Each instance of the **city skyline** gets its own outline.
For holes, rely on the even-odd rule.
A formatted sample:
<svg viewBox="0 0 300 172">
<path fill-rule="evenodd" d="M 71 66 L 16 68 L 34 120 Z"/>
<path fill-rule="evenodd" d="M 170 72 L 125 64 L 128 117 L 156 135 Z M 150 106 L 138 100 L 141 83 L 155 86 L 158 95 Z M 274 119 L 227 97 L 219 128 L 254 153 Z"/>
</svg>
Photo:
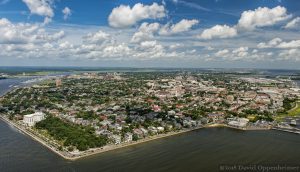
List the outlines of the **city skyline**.
<svg viewBox="0 0 300 172">
<path fill-rule="evenodd" d="M 237 2 L 232 0 L 204 1 L 185 0 L 127 1 L 123 0 L 111 1 L 91 1 L 84 3 L 72 1 L 38 0 L 1 0 L 0 5 L 0 43 L 1 53 L 0 51 L 1 66 L 85 66 L 120 67 L 162 67 L 223 68 L 273 68 L 298 69 L 300 62 L 300 38 L 299 34 L 300 24 L 299 2 L 288 0 L 260 0 Z"/>
</svg>

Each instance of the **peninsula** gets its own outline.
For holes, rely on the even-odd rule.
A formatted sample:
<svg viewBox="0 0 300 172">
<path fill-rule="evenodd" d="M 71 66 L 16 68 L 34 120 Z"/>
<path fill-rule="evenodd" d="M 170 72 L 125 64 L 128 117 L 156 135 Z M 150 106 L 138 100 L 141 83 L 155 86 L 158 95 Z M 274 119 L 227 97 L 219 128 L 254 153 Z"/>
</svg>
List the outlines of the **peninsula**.
<svg viewBox="0 0 300 172">
<path fill-rule="evenodd" d="M 205 127 L 229 127 L 242 130 L 263 130 L 274 129 L 296 133 L 300 133 L 299 129 L 294 126 L 300 113 L 299 99 L 300 95 L 300 89 L 293 81 L 286 78 L 268 78 L 261 76 L 249 74 L 227 73 L 181 72 L 143 72 L 103 73 L 91 72 L 51 78 L 29 86 L 17 88 L 3 96 L 0 100 L 0 106 L 1 118 L 66 159 L 73 160 L 91 155 L 185 132 Z"/>
</svg>

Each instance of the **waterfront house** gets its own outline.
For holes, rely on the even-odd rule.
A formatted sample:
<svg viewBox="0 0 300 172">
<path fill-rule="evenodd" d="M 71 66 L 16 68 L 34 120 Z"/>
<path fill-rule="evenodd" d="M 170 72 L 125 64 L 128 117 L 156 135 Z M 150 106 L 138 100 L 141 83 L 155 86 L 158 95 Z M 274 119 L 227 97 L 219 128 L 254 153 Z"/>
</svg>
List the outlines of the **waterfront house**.
<svg viewBox="0 0 300 172">
<path fill-rule="evenodd" d="M 128 132 L 124 134 L 124 142 L 131 142 L 133 138 L 133 134 L 129 132 Z"/>
<path fill-rule="evenodd" d="M 142 138 L 143 138 L 143 131 L 140 129 L 137 128 L 133 130 L 133 132 L 139 139 Z"/>
<path fill-rule="evenodd" d="M 45 119 L 45 114 L 41 112 L 35 112 L 35 113 L 27 115 L 24 115 L 23 122 L 27 125 L 31 127 L 33 126 L 38 122 L 44 119 Z"/>
<path fill-rule="evenodd" d="M 121 142 L 121 136 L 119 135 L 112 135 L 111 137 L 112 141 L 116 144 L 120 144 Z"/>
<path fill-rule="evenodd" d="M 240 128 L 245 128 L 247 125 L 249 121 L 249 119 L 245 118 L 238 118 L 235 120 L 233 120 L 229 122 L 228 123 L 229 126 Z"/>
</svg>

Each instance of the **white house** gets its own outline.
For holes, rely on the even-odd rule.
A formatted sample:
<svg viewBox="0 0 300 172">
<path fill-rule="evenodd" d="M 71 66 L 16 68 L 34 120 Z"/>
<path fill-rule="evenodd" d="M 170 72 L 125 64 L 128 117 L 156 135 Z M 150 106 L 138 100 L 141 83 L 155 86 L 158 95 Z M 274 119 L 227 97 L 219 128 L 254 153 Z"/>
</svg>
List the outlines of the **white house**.
<svg viewBox="0 0 300 172">
<path fill-rule="evenodd" d="M 119 135 L 112 135 L 111 137 L 112 141 L 116 144 L 120 144 L 121 142 L 121 136 Z"/>
<path fill-rule="evenodd" d="M 26 125 L 30 126 L 30 127 L 35 125 L 35 123 L 40 121 L 44 119 L 45 119 L 45 114 L 41 112 L 35 112 L 35 113 L 27 115 L 24 115 L 23 121 Z"/>
</svg>

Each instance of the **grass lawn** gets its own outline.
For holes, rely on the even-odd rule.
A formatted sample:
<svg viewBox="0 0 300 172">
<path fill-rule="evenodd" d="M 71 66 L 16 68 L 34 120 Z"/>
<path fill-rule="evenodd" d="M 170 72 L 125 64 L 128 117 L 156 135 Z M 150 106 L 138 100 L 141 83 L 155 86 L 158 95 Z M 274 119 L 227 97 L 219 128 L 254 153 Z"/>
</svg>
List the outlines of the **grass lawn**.
<svg viewBox="0 0 300 172">
<path fill-rule="evenodd" d="M 257 115 L 249 115 L 248 114 L 247 119 L 252 120 L 254 120 L 256 116 Z"/>
<path fill-rule="evenodd" d="M 300 116 L 300 101 L 297 101 L 296 104 L 291 110 L 287 111 L 289 113 L 285 114 L 277 114 L 279 115 L 275 118 L 277 121 L 281 121 L 283 118 L 287 117 L 291 117 Z"/>
<path fill-rule="evenodd" d="M 300 102 L 298 102 L 300 101 L 296 102 L 296 106 L 292 109 L 288 111 L 288 115 L 291 116 L 296 116 L 300 115 Z"/>
</svg>

